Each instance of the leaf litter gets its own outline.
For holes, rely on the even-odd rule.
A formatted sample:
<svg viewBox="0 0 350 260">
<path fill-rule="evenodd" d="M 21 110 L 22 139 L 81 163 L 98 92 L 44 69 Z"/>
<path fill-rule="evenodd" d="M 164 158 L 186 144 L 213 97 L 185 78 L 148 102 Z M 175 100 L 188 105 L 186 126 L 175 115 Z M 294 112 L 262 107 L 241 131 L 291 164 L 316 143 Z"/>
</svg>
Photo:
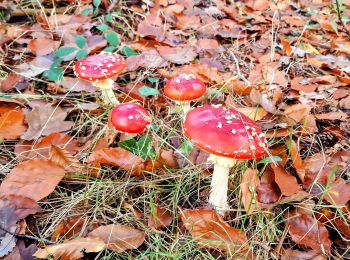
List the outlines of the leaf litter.
<svg viewBox="0 0 350 260">
<path fill-rule="evenodd" d="M 162 240 L 154 240 L 155 232 L 169 243 L 157 247 L 169 252 L 169 244 L 190 259 L 207 254 L 214 258 L 257 257 L 263 258 L 301 259 L 347 257 L 345 237 L 349 237 L 349 146 L 350 73 L 349 46 L 349 27 L 345 18 L 350 15 L 349 1 L 324 2 L 320 1 L 281 1 L 274 3 L 265 0 L 230 3 L 224 1 L 157 0 L 132 2 L 84 1 L 78 6 L 72 1 L 44 1 L 44 5 L 5 2 L 0 9 L 5 14 L 0 25 L 1 79 L 0 116 L 1 174 L 0 195 L 0 255 L 6 259 L 50 258 L 81 259 L 87 253 L 116 252 L 135 259 Z M 163 97 L 163 87 L 167 80 L 182 73 L 193 74 L 209 85 L 206 97 L 194 102 L 193 106 L 219 103 L 234 108 L 256 121 L 266 133 L 274 160 L 268 157 L 254 163 L 240 163 L 231 171 L 229 194 L 231 210 L 223 218 L 203 204 L 210 191 L 206 181 L 213 168 L 207 161 L 208 154 L 186 144 L 182 134 L 180 118 L 172 112 L 173 102 Z M 153 126 L 136 138 L 134 144 L 144 136 L 150 137 L 150 147 L 119 146 L 119 136 L 107 122 L 110 108 L 99 102 L 94 84 L 76 79 L 72 66 L 76 59 L 102 51 L 120 52 L 126 60 L 127 70 L 115 79 L 115 93 L 121 102 L 139 102 L 152 112 Z M 273 220 L 260 223 L 267 212 L 272 216 L 280 216 L 279 226 Z M 20 232 L 20 223 L 24 218 L 29 226 Z M 43 235 L 53 245 L 38 243 Z M 47 212 L 64 209 L 59 217 Z M 194 240 L 198 249 L 189 246 Z M 272 232 L 265 232 L 267 226 Z"/>
</svg>

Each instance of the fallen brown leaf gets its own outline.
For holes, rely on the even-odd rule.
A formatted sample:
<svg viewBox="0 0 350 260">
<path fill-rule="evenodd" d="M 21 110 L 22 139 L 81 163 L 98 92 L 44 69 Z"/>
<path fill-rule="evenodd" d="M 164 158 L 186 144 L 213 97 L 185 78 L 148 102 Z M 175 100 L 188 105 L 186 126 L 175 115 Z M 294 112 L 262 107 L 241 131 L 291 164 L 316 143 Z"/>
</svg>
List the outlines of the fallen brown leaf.
<svg viewBox="0 0 350 260">
<path fill-rule="evenodd" d="M 261 178 L 261 180 L 259 184 L 256 189 L 257 193 L 257 199 L 260 203 L 269 204 L 273 203 L 277 201 L 278 201 L 281 196 L 281 192 L 277 184 L 274 179 L 274 173 L 268 168 L 267 168 Z"/>
<path fill-rule="evenodd" d="M 135 208 L 135 207 L 128 203 L 124 202 L 122 206 L 122 207 L 131 211 L 135 217 L 139 219 L 143 216 L 143 212 Z"/>
<path fill-rule="evenodd" d="M 194 59 L 197 55 L 197 53 L 195 52 L 193 47 L 176 47 L 174 48 L 166 46 L 157 46 L 157 50 L 162 57 L 168 61 L 177 64 L 183 64 L 188 63 L 194 60 Z"/>
<path fill-rule="evenodd" d="M 66 150 L 58 147 L 54 145 L 51 146 L 50 157 L 50 161 L 56 165 L 61 167 L 66 170 L 64 171 L 71 172 L 79 172 L 82 170 L 83 166 L 73 155 Z"/>
<path fill-rule="evenodd" d="M 331 241 L 329 237 L 328 231 L 323 224 L 320 223 L 310 215 L 302 214 L 295 211 L 285 213 L 286 222 L 285 220 L 288 231 L 291 236 L 292 240 L 299 245 L 305 246 L 309 247 L 318 252 L 324 252 L 329 253 L 331 249 Z"/>
<path fill-rule="evenodd" d="M 51 255 L 56 259 L 65 259 L 74 260 L 81 259 L 84 255 L 83 251 L 88 253 L 95 252 L 99 252 L 103 250 L 106 246 L 104 242 L 99 238 L 93 238 L 89 237 L 83 238 L 84 237 L 79 237 L 60 244 L 47 246 L 43 249 L 39 249 L 34 255 L 36 257 L 40 259 L 47 259 Z"/>
<path fill-rule="evenodd" d="M 50 104 L 46 104 L 45 106 L 36 106 L 30 111 L 26 111 L 26 119 L 29 126 L 29 129 L 23 134 L 22 138 L 25 140 L 31 140 L 39 138 L 41 136 L 46 136 L 54 132 L 61 132 L 69 130 L 72 126 L 74 122 L 68 121 L 64 121 L 67 115 L 68 114 L 59 107 L 54 107 Z"/>
<path fill-rule="evenodd" d="M 106 245 L 108 249 L 121 253 L 129 249 L 136 249 L 144 243 L 145 237 L 145 232 L 139 230 L 132 227 L 122 225 L 118 224 L 110 224 L 112 225 L 102 226 L 97 228 L 88 234 L 88 237 L 101 239 Z"/>
<path fill-rule="evenodd" d="M 64 176 L 65 172 L 63 168 L 57 166 L 51 162 L 46 160 L 35 159 L 35 160 L 26 161 L 19 164 L 5 177 L 0 186 L 0 195 L 15 194 L 23 196 L 38 201 L 44 198 L 54 191 L 57 185 L 61 180 Z"/>
<path fill-rule="evenodd" d="M 325 194 L 324 195 L 324 199 L 331 204 L 337 207 L 345 207 L 347 203 L 350 199 L 350 183 L 346 183 L 344 179 L 340 178 L 338 178 L 330 184 L 326 190 Z"/>
<path fill-rule="evenodd" d="M 159 229 L 166 227 L 168 227 L 171 223 L 173 219 L 172 215 L 170 213 L 167 209 L 160 207 L 156 206 L 153 213 L 152 211 L 148 220 L 148 227 Z"/>
<path fill-rule="evenodd" d="M 284 113 L 289 120 L 290 118 L 289 123 L 291 124 L 295 123 L 299 123 L 303 121 L 307 117 L 309 113 L 311 108 L 307 105 L 303 104 L 299 103 L 301 104 L 297 104 L 286 107 Z"/>
<path fill-rule="evenodd" d="M 24 116 L 23 111 L 19 108 L 15 108 L 3 113 L 0 113 L 0 140 L 18 139 L 27 129 L 27 127 L 24 123 Z"/>
<path fill-rule="evenodd" d="M 54 52 L 60 46 L 60 42 L 44 38 L 40 38 L 42 39 L 34 39 L 29 42 L 28 47 L 32 53 L 38 56 L 43 56 Z"/>
<path fill-rule="evenodd" d="M 290 150 L 290 154 L 292 162 L 296 170 L 301 181 L 304 181 L 305 175 L 305 166 L 300 156 L 297 144 L 293 139 L 291 142 Z"/>
<path fill-rule="evenodd" d="M 258 121 L 264 118 L 268 113 L 264 108 L 258 107 L 244 107 L 238 108 L 236 107 L 235 109 L 240 112 L 242 113 L 251 119 L 255 121 Z"/>
<path fill-rule="evenodd" d="M 15 149 L 15 154 L 17 155 L 17 159 L 21 161 L 31 159 L 38 157 L 40 158 L 49 159 L 50 155 L 51 146 L 55 146 L 61 149 L 65 149 L 65 150 L 73 155 L 77 153 L 79 149 L 78 142 L 70 136 L 65 134 L 55 132 L 47 136 L 43 137 L 36 143 L 29 141 L 23 141 L 16 144 Z"/>
<path fill-rule="evenodd" d="M 213 210 L 205 209 L 196 209 L 194 210 L 186 210 L 180 211 L 181 220 L 183 221 L 186 228 L 191 234 L 193 238 L 201 247 L 205 248 L 221 250 L 228 252 L 234 256 L 240 255 L 242 254 L 246 255 L 250 251 L 247 239 L 245 234 L 240 230 L 232 227 L 225 223 L 221 217 Z"/>
<path fill-rule="evenodd" d="M 93 152 L 89 157 L 88 161 L 91 162 L 98 162 L 102 164 L 106 164 L 120 167 L 125 170 L 130 170 L 137 173 L 141 171 L 144 166 L 143 164 L 145 161 L 140 157 L 139 157 L 124 149 L 119 147 L 115 148 L 105 148 L 93 151 Z"/>
<path fill-rule="evenodd" d="M 271 166 L 274 172 L 275 176 L 275 181 L 279 187 L 281 191 L 281 194 L 285 196 L 290 196 L 294 194 L 298 193 L 301 188 L 298 183 L 295 177 L 287 173 L 287 172 L 281 165 L 275 166 L 273 165 Z"/>
<path fill-rule="evenodd" d="M 56 241 L 60 238 L 68 239 L 73 237 L 77 235 L 77 234 L 86 233 L 86 229 L 89 227 L 86 218 L 82 216 L 74 216 L 62 221 L 55 229 L 51 236 L 51 240 Z"/>
</svg>

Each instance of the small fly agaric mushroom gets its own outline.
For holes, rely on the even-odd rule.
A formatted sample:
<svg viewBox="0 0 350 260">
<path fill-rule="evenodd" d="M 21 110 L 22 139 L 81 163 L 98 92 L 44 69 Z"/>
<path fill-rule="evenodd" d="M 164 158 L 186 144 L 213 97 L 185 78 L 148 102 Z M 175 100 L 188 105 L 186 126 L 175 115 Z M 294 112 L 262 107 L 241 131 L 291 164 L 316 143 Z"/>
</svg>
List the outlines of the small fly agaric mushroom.
<svg viewBox="0 0 350 260">
<path fill-rule="evenodd" d="M 110 104 L 115 105 L 119 103 L 113 92 L 113 82 L 112 78 L 118 75 L 125 69 L 126 65 L 123 57 L 117 54 L 113 53 L 99 53 L 101 54 L 92 55 L 79 60 L 75 63 L 74 70 L 77 77 L 83 80 L 89 81 L 93 83 L 101 92 L 101 96 L 103 100 L 106 104 Z"/>
<path fill-rule="evenodd" d="M 206 86 L 200 79 L 196 77 L 192 74 L 181 74 L 169 80 L 166 84 L 164 88 L 164 94 L 170 99 L 181 105 L 183 114 L 186 115 L 189 110 L 191 109 L 190 104 L 191 101 L 197 99 L 201 97 L 205 94 L 206 90 Z"/>
<path fill-rule="evenodd" d="M 184 124 L 184 131 L 186 136 L 197 146 L 210 154 L 208 161 L 213 162 L 214 166 L 214 170 L 211 185 L 211 191 L 209 199 L 209 203 L 213 205 L 218 213 L 222 214 L 229 209 L 227 198 L 229 169 L 234 166 L 237 160 L 244 160 L 257 159 L 265 155 L 267 151 L 266 139 L 264 134 L 256 123 L 244 115 L 233 109 L 227 109 L 219 105 L 210 105 L 194 109 L 187 114 Z"/>
<path fill-rule="evenodd" d="M 125 141 L 131 139 L 139 133 L 144 132 L 145 128 L 149 126 L 151 122 L 151 116 L 149 112 L 145 108 L 138 104 L 132 103 L 127 103 L 123 104 L 120 104 L 114 107 L 111 114 L 111 121 L 113 125 L 117 131 L 122 132 L 120 139 L 121 141 Z"/>
</svg>

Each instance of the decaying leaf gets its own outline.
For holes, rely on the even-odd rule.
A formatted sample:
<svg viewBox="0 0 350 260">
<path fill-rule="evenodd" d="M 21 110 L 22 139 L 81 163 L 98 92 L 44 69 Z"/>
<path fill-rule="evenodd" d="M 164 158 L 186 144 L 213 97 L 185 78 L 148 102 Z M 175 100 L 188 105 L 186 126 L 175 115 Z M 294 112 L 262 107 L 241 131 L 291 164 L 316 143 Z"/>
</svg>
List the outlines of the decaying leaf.
<svg viewBox="0 0 350 260">
<path fill-rule="evenodd" d="M 50 104 L 47 104 L 43 106 L 35 106 L 32 111 L 26 112 L 26 119 L 29 126 L 29 129 L 23 134 L 22 138 L 26 140 L 31 140 L 39 138 L 41 136 L 46 136 L 54 132 L 61 132 L 69 130 L 72 126 L 73 122 L 69 121 L 65 121 L 66 115 L 68 114 L 59 107 L 54 107 Z"/>
<path fill-rule="evenodd" d="M 139 157 L 124 149 L 119 147 L 115 148 L 105 148 L 93 151 L 89 158 L 90 163 L 91 162 L 98 162 L 102 164 L 106 164 L 121 167 L 122 169 L 129 170 L 136 172 L 138 172 L 144 167 L 143 163 L 146 162 L 140 157 Z"/>
<path fill-rule="evenodd" d="M 62 238 L 68 239 L 73 237 L 85 231 L 88 225 L 87 219 L 85 217 L 81 216 L 75 216 L 67 219 L 61 222 L 55 229 L 52 235 L 51 234 L 51 239 L 56 242 L 58 238 Z"/>
<path fill-rule="evenodd" d="M 258 172 L 254 169 L 250 168 L 248 168 L 244 173 L 242 176 L 242 180 L 240 186 L 242 198 L 242 203 L 244 207 L 245 210 L 248 214 L 254 212 L 254 209 L 255 211 L 257 205 L 255 204 L 257 203 L 256 196 L 257 196 L 256 192 L 256 188 L 258 185 L 260 181 L 259 180 Z"/>
<path fill-rule="evenodd" d="M 50 153 L 50 161 L 55 164 L 66 170 L 64 171 L 71 172 L 78 172 L 82 171 L 83 167 L 78 160 L 78 159 L 66 150 L 53 145 L 52 145 Z"/>
<path fill-rule="evenodd" d="M 176 47 L 174 48 L 166 46 L 158 46 L 157 49 L 161 56 L 166 59 L 166 60 L 176 64 L 183 64 L 188 63 L 193 60 L 197 55 L 197 54 L 192 47 Z"/>
<path fill-rule="evenodd" d="M 277 184 L 278 185 L 282 195 L 286 196 L 290 196 L 297 193 L 301 188 L 297 182 L 296 178 L 293 176 L 287 173 L 287 172 L 281 165 L 275 166 L 271 165 L 273 166 L 271 166 L 275 174 L 274 179 Z"/>
<path fill-rule="evenodd" d="M 228 252 L 233 256 L 242 255 L 249 255 L 249 247 L 247 239 L 245 234 L 240 230 L 232 227 L 225 223 L 221 217 L 213 210 L 203 209 L 197 209 L 193 210 L 184 210 L 180 212 L 181 220 L 183 221 L 186 228 L 191 234 L 193 238 L 200 246 L 205 248 L 222 250 Z"/>
<path fill-rule="evenodd" d="M 68 259 L 72 260 L 81 259 L 84 255 L 83 251 L 88 253 L 95 252 L 99 252 L 106 248 L 106 244 L 99 238 L 95 237 L 95 238 L 88 237 L 82 238 L 84 237 L 79 237 L 60 244 L 55 245 L 51 245 L 37 251 L 34 256 L 40 259 L 47 259 L 51 255 L 56 259 Z"/>
<path fill-rule="evenodd" d="M 337 207 L 345 207 L 347 203 L 350 199 L 350 183 L 346 183 L 344 179 L 338 177 L 335 181 L 331 182 L 331 183 L 328 187 L 325 192 L 324 199 L 331 204 L 332 204 Z"/>
<path fill-rule="evenodd" d="M 21 195 L 33 199 L 34 201 L 38 201 L 44 198 L 49 195 L 53 191 L 64 176 L 65 170 L 49 161 L 38 159 L 26 161 L 19 164 L 14 168 L 11 171 L 4 179 L 0 186 L 0 195 L 12 194 Z"/>
<path fill-rule="evenodd" d="M 172 215 L 170 213 L 167 209 L 160 207 L 156 206 L 153 213 L 152 211 L 148 220 L 148 227 L 152 227 L 158 229 L 160 229 L 166 227 L 170 225 L 173 219 Z"/>
<path fill-rule="evenodd" d="M 329 253 L 331 248 L 331 241 L 329 237 L 328 231 L 323 224 L 320 223 L 312 216 L 300 213 L 294 210 L 285 214 L 286 221 L 285 221 L 288 231 L 291 236 L 293 241 L 299 245 L 305 246 L 309 247 L 318 252 L 324 252 Z"/>
<path fill-rule="evenodd" d="M 50 159 L 50 151 L 52 146 L 55 146 L 61 149 L 65 149 L 68 152 L 72 154 L 76 154 L 79 149 L 78 142 L 69 135 L 55 132 L 38 140 L 38 142 L 26 141 L 19 142 L 15 147 L 15 151 L 18 160 L 22 161 L 24 160 L 33 159 L 37 157 L 45 159 Z"/>
<path fill-rule="evenodd" d="M 274 174 L 271 169 L 267 168 L 264 173 L 259 184 L 256 188 L 257 192 L 257 199 L 260 203 L 269 204 L 273 203 L 277 201 L 278 201 L 281 196 L 281 192 L 274 178 Z"/>
<path fill-rule="evenodd" d="M 27 129 L 27 127 L 24 123 L 24 115 L 21 109 L 19 108 L 10 108 L 7 112 L 4 111 L 5 109 L 1 111 L 0 116 L 0 140 L 18 139 Z"/>
<path fill-rule="evenodd" d="M 111 250 L 115 251 L 119 253 L 123 252 L 129 249 L 135 249 L 142 245 L 145 239 L 145 232 L 139 230 L 132 227 L 122 225 L 118 224 L 110 224 L 112 225 L 102 226 L 97 228 L 88 234 L 88 237 L 101 240 L 105 243 L 107 248 Z"/>
</svg>

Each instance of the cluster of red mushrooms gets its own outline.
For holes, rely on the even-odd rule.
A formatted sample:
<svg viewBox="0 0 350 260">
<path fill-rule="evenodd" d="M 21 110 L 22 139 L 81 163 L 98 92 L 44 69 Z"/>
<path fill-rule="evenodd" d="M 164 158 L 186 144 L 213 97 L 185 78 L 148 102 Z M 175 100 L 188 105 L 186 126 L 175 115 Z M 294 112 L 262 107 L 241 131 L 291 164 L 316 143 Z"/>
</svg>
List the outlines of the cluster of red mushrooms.
<svg viewBox="0 0 350 260">
<path fill-rule="evenodd" d="M 206 85 L 193 74 L 181 74 L 167 81 L 164 87 L 164 94 L 182 108 L 184 135 L 196 146 L 210 154 L 208 161 L 214 163 L 214 168 L 209 199 L 209 203 L 215 208 L 218 213 L 223 214 L 229 209 L 227 199 L 229 171 L 235 164 L 237 160 L 245 160 L 258 159 L 267 154 L 267 141 L 264 134 L 255 122 L 232 108 L 227 108 L 221 105 L 208 105 L 191 109 L 190 102 L 204 96 L 206 92 Z M 145 108 L 136 103 L 128 103 L 120 104 L 113 91 L 113 78 L 119 75 L 126 67 L 123 57 L 114 53 L 102 53 L 84 58 L 76 62 L 74 70 L 78 78 L 92 82 L 101 92 L 101 97 L 104 103 L 115 106 L 111 113 L 111 121 L 116 130 L 121 133 L 120 140 L 128 140 L 143 132 L 151 123 L 151 115 Z"/>
</svg>

